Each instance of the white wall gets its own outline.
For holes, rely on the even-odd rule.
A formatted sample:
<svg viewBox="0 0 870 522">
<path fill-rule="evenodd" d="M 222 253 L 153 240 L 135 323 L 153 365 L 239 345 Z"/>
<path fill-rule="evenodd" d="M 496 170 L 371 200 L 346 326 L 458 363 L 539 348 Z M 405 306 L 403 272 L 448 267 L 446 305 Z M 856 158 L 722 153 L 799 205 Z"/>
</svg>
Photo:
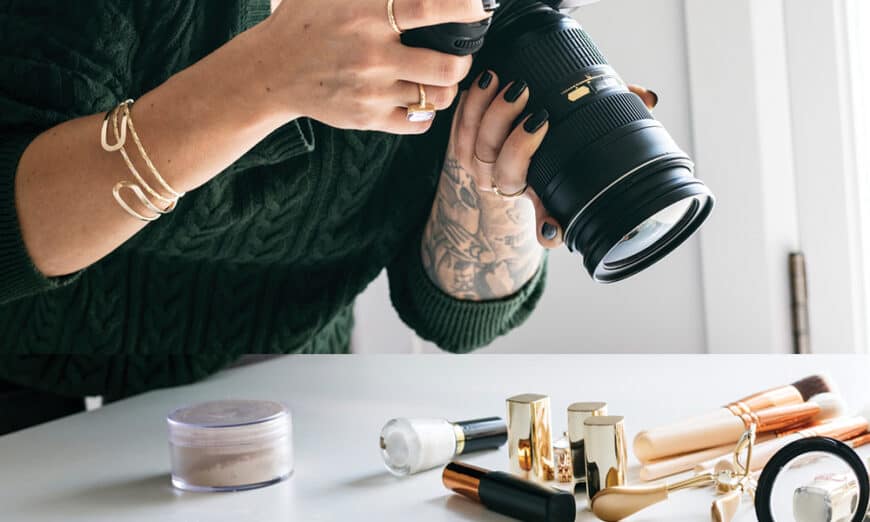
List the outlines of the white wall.
<svg viewBox="0 0 870 522">
<path fill-rule="evenodd" d="M 538 351 L 557 352 L 599 352 L 702 353 L 706 351 L 700 251 L 696 237 L 652 268 L 624 282 L 606 286 L 593 283 L 585 273 L 579 260 L 563 248 L 551 253 L 548 287 L 536 311 L 526 324 L 483 351 L 501 353 Z M 692 131 L 683 0 L 605 0 L 581 9 L 575 14 L 627 82 L 641 84 L 657 92 L 661 99 L 655 114 L 688 153 L 692 154 Z M 389 303 L 386 281 L 383 274 L 357 301 L 354 349 L 360 352 L 404 352 L 421 349 L 421 345 L 400 322 Z M 430 346 L 423 346 L 427 352 L 435 349 Z"/>
</svg>

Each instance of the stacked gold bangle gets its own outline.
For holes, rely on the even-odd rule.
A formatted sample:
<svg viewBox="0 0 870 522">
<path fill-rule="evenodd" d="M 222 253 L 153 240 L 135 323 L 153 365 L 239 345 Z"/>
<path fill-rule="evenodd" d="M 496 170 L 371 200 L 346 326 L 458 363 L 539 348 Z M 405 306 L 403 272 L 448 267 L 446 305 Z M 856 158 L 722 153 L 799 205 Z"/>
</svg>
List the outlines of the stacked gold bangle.
<svg viewBox="0 0 870 522">
<path fill-rule="evenodd" d="M 122 180 L 115 184 L 112 191 L 115 199 L 121 208 L 133 217 L 142 221 L 149 222 L 157 220 L 160 216 L 174 210 L 178 201 L 185 193 L 174 190 L 161 175 L 147 153 L 136 131 L 131 112 L 134 100 L 126 100 L 107 113 L 104 119 L 101 132 L 101 147 L 108 152 L 119 151 L 135 181 Z M 160 187 L 168 196 L 157 191 L 144 179 L 131 159 L 125 147 L 128 131 L 133 140 L 139 153 L 154 179 Z M 129 190 L 151 214 L 144 214 L 136 210 L 125 201 L 122 195 L 123 190 Z M 110 123 L 116 143 L 109 145 L 107 137 Z"/>
</svg>

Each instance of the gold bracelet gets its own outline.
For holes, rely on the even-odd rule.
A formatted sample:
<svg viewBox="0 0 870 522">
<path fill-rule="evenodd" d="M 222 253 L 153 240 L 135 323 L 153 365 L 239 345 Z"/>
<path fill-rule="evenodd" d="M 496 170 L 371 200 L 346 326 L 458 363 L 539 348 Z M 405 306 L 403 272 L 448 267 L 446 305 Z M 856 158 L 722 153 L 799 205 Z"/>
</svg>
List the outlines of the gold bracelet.
<svg viewBox="0 0 870 522">
<path fill-rule="evenodd" d="M 147 216 L 138 212 L 129 205 L 124 200 L 120 193 L 122 189 L 126 188 L 130 190 L 143 202 L 148 201 L 147 198 L 138 185 L 128 181 L 119 181 L 113 188 L 113 196 L 122 209 L 132 216 L 144 222 L 152 222 L 157 220 L 160 216 L 160 213 L 153 216 Z"/>
<path fill-rule="evenodd" d="M 131 173 L 139 184 L 140 192 L 142 188 L 153 197 L 158 200 L 168 204 L 167 209 L 162 209 L 153 204 L 148 198 L 140 198 L 144 206 L 154 213 L 161 214 L 165 214 L 171 212 L 175 207 L 177 203 L 177 199 L 166 198 L 152 188 L 142 177 L 131 160 L 124 145 L 125 136 L 120 135 L 118 121 L 118 109 L 122 107 L 119 105 L 113 112 L 111 118 L 115 137 L 117 142 L 121 146 L 118 150 Z M 122 121 L 129 121 L 129 117 L 125 114 Z"/>
<path fill-rule="evenodd" d="M 104 150 L 108 152 L 112 152 L 120 150 L 124 145 L 126 141 L 127 117 L 125 116 L 123 120 L 120 137 L 116 134 L 116 143 L 113 145 L 109 145 L 107 141 L 108 128 L 109 120 L 114 118 L 120 105 L 118 105 L 106 113 L 101 130 L 101 145 Z"/>
<path fill-rule="evenodd" d="M 151 160 L 144 147 L 136 131 L 130 109 L 134 103 L 131 99 L 123 103 L 124 115 L 132 137 L 143 159 L 154 177 L 163 189 L 174 197 L 176 200 L 184 196 L 185 192 L 179 192 L 172 188 L 160 174 L 156 167 Z"/>
</svg>

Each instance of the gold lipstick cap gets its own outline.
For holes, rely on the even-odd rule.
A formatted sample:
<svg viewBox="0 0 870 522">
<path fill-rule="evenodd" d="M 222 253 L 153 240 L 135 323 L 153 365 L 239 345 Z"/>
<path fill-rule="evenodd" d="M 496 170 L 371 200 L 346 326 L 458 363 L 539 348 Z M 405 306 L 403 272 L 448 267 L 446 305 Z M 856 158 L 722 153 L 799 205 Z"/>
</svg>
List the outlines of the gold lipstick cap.
<svg viewBox="0 0 870 522">
<path fill-rule="evenodd" d="M 522 394 L 507 399 L 508 450 L 511 472 L 525 478 L 535 478 L 542 481 L 554 480 L 554 467 L 551 428 L 550 398 L 546 395 L 534 394 Z"/>
<path fill-rule="evenodd" d="M 584 438 L 586 461 L 586 478 L 587 494 L 590 499 L 601 490 L 608 487 L 624 485 L 626 481 L 627 465 L 627 453 L 624 429 L 624 418 L 620 416 L 591 416 L 584 421 Z"/>
<path fill-rule="evenodd" d="M 567 411 L 568 421 L 568 437 L 570 445 L 574 478 L 577 481 L 584 481 L 586 476 L 585 467 L 584 432 L 584 423 L 587 418 L 594 416 L 602 416 L 607 415 L 607 404 L 604 402 L 577 402 L 569 406 Z"/>
</svg>

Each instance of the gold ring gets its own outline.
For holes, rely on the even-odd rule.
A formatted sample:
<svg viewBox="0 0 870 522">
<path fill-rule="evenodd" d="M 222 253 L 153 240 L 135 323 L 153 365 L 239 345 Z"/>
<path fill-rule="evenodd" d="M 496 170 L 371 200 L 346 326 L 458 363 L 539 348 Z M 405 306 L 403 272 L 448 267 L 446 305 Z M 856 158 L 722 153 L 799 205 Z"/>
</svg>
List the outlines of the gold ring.
<svg viewBox="0 0 870 522">
<path fill-rule="evenodd" d="M 396 19 L 395 12 L 394 8 L 395 0 L 387 0 L 387 12 L 389 23 L 392 28 L 394 32 L 401 35 L 403 32 L 399 26 Z"/>
<path fill-rule="evenodd" d="M 518 198 L 524 194 L 528 188 L 528 184 L 527 184 L 516 192 L 508 194 L 509 193 L 505 193 L 498 187 L 496 178 L 494 174 L 491 177 L 492 189 L 494 193 L 506 199 Z"/>
<path fill-rule="evenodd" d="M 496 165 L 496 161 L 492 162 L 485 161 L 479 158 L 479 157 L 474 150 L 473 155 L 473 159 L 477 162 L 483 165 L 490 167 Z"/>
<path fill-rule="evenodd" d="M 426 90 L 422 84 L 418 84 L 419 99 L 419 103 L 410 105 L 407 109 L 407 120 L 413 122 L 424 122 L 432 120 L 435 116 L 436 111 L 434 105 L 427 102 Z"/>
</svg>

